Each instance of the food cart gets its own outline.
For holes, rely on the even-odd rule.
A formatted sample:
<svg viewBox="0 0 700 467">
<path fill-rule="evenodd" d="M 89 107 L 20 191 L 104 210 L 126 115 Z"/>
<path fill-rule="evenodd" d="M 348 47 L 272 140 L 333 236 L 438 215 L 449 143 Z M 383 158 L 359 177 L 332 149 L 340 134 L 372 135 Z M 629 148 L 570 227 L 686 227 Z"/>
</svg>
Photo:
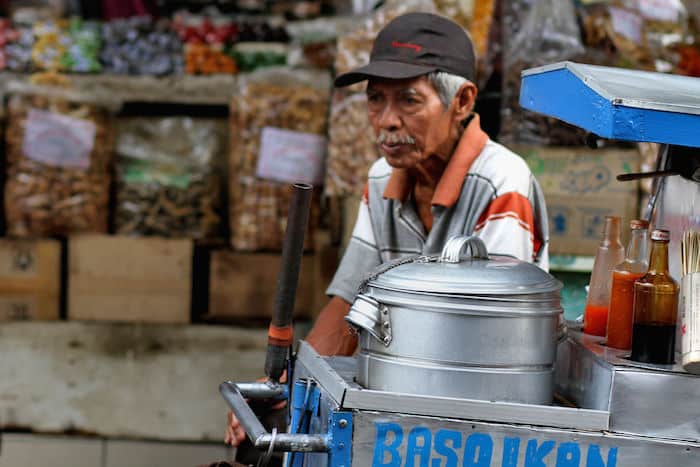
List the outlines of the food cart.
<svg viewBox="0 0 700 467">
<path fill-rule="evenodd" d="M 222 383 L 220 390 L 255 445 L 265 453 L 286 452 L 286 464 L 292 466 L 388 466 L 617 467 L 700 466 L 700 377 L 686 373 L 680 365 L 650 365 L 629 361 L 626 352 L 605 347 L 604 340 L 557 326 L 557 285 L 498 258 L 495 263 L 477 241 L 460 239 L 438 258 L 421 257 L 391 265 L 364 281 L 360 296 L 349 313 L 349 321 L 360 330 L 361 351 L 354 357 L 321 357 L 302 340 L 294 358 L 288 359 L 291 384 L 277 384 L 280 368 L 269 383 Z M 658 168 L 663 172 L 675 147 L 700 147 L 700 79 L 577 64 L 566 62 L 524 71 L 520 102 L 525 108 L 556 117 L 608 139 L 662 143 Z M 553 343 L 554 350 L 522 362 L 525 347 L 507 354 L 499 350 L 514 339 L 497 340 L 487 354 L 501 354 L 510 361 L 498 366 L 492 360 L 459 362 L 449 357 L 440 362 L 431 355 L 435 349 L 483 347 L 478 334 L 511 327 L 511 323 L 536 340 Z M 420 327 L 407 328 L 405 317 L 424 308 L 442 314 L 457 313 L 445 307 L 462 307 L 463 298 L 444 288 L 444 271 L 461 271 L 464 262 L 485 265 L 469 281 L 469 318 L 482 320 L 451 334 L 454 324 L 442 325 L 443 340 L 430 333 L 430 321 L 440 326 L 436 315 Z M 285 398 L 290 395 L 288 433 L 267 432 L 255 417 L 244 398 Z M 490 273 L 506 269 L 515 277 L 531 276 L 512 286 L 504 282 L 485 290 L 485 283 L 502 280 Z M 550 402 L 531 390 L 539 384 L 552 385 L 554 397 Z M 289 322 L 277 320 L 271 347 L 281 356 L 279 330 Z M 401 356 L 392 353 L 403 341 L 416 343 Z M 652 216 L 655 196 L 651 198 L 646 215 Z M 468 245 L 472 255 L 464 260 L 463 250 Z M 423 360 L 411 352 L 431 354 Z M 411 278 L 417 292 L 411 296 Z"/>
</svg>

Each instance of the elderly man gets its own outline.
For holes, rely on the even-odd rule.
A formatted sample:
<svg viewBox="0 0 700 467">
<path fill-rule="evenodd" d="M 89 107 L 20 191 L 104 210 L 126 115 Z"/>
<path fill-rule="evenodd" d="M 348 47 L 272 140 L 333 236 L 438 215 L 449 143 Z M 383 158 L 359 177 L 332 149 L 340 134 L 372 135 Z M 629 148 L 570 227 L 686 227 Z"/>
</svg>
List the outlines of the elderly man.
<svg viewBox="0 0 700 467">
<path fill-rule="evenodd" d="M 367 80 L 368 118 L 375 132 L 382 158 L 372 166 L 352 237 L 327 294 L 332 297 L 306 339 L 322 355 L 352 355 L 358 342 L 344 321 L 362 276 L 382 263 L 406 255 L 439 253 L 447 240 L 454 235 L 476 235 L 484 241 L 490 253 L 510 256 L 548 268 L 546 209 L 540 188 L 523 160 L 508 149 L 490 140 L 480 127 L 479 118 L 473 111 L 476 97 L 474 48 L 469 37 L 461 27 L 444 17 L 425 13 L 412 13 L 398 17 L 381 30 L 376 38 L 368 65 L 336 77 L 335 86 L 345 86 Z M 226 441 L 236 446 L 246 435 L 230 413 Z"/>
</svg>

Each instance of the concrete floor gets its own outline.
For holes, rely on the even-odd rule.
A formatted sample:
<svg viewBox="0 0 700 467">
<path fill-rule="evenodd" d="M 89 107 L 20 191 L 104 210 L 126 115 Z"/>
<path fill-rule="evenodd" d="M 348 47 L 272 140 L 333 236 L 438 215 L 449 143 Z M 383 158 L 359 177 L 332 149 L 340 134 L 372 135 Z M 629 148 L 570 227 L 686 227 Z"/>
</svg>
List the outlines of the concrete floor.
<svg viewBox="0 0 700 467">
<path fill-rule="evenodd" d="M 226 406 L 218 391 L 218 384 L 224 380 L 251 381 L 263 374 L 266 344 L 266 330 L 218 326 L 142 325 L 68 322 L 0 323 L 0 432 L 26 432 L 50 434 L 76 433 L 104 439 L 138 439 L 200 443 L 220 443 L 224 432 Z M 3 439 L 5 457 L 10 444 L 12 438 Z M 102 441 L 88 440 L 85 445 L 104 445 Z M 106 446 L 121 446 L 110 441 Z M 28 465 L 19 462 L 15 467 Z"/>
<path fill-rule="evenodd" d="M 3 433 L 0 437 L 0 467 L 177 467 L 194 467 L 224 460 L 231 460 L 233 455 L 232 449 L 228 449 L 222 444 L 150 442 L 140 441 L 97 439 L 92 438 Z"/>
</svg>

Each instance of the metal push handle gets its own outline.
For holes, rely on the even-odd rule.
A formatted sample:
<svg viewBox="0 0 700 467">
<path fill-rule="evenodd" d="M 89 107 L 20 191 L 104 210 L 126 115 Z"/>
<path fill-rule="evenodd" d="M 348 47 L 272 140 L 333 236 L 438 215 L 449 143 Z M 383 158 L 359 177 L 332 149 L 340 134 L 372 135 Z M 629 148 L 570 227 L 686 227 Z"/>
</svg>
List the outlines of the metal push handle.
<svg viewBox="0 0 700 467">
<path fill-rule="evenodd" d="M 265 364 L 265 373 L 274 381 L 278 381 L 286 368 L 288 350 L 293 342 L 292 319 L 303 252 L 305 232 L 307 228 L 313 191 L 313 186 L 304 184 L 293 184 L 292 189 L 292 196 L 290 202 L 287 223 L 275 296 L 274 308 L 268 334 L 268 346 Z"/>
<path fill-rule="evenodd" d="M 275 452 L 329 452 L 329 441 L 327 435 L 289 434 L 285 433 L 267 432 L 250 407 L 241 393 L 241 388 L 233 382 L 227 381 L 220 384 L 219 389 L 224 399 L 238 419 L 252 443 L 257 449 Z"/>
<path fill-rule="evenodd" d="M 449 239 L 443 248 L 439 261 L 441 262 L 454 263 L 459 263 L 462 252 L 467 245 L 470 248 L 471 258 L 480 259 L 488 259 L 488 251 L 483 241 L 479 238 L 475 236 L 456 236 Z"/>
</svg>

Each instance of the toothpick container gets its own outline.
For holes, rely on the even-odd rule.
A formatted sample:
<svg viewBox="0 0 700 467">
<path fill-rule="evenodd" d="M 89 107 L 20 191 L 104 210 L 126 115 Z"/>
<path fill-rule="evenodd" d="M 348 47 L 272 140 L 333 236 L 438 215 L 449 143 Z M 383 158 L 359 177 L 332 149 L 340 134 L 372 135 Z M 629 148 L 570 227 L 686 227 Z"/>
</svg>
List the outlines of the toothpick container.
<svg viewBox="0 0 700 467">
<path fill-rule="evenodd" d="M 681 280 L 681 336 L 682 366 L 687 372 L 700 375 L 700 272 L 684 275 Z"/>
</svg>

